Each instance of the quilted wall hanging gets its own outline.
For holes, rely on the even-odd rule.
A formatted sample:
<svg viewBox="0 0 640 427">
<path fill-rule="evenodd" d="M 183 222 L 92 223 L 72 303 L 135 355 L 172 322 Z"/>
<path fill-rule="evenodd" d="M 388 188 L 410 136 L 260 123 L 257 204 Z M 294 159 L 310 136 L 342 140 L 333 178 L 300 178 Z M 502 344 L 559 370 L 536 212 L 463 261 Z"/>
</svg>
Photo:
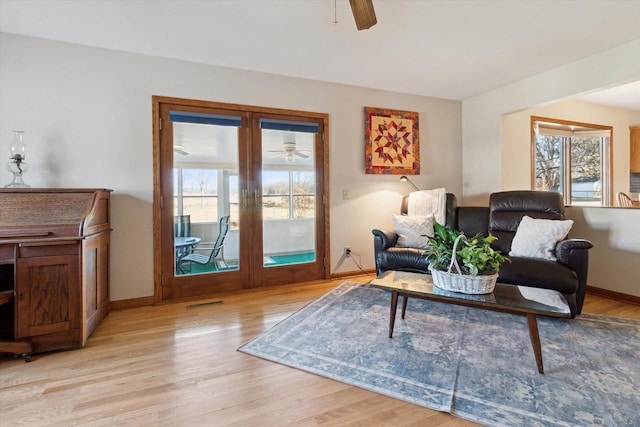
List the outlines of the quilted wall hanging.
<svg viewBox="0 0 640 427">
<path fill-rule="evenodd" d="M 370 107 L 365 107 L 365 173 L 370 174 L 388 174 L 415 175 L 420 173 L 419 144 L 419 114 L 415 112 L 410 112 Z"/>
</svg>

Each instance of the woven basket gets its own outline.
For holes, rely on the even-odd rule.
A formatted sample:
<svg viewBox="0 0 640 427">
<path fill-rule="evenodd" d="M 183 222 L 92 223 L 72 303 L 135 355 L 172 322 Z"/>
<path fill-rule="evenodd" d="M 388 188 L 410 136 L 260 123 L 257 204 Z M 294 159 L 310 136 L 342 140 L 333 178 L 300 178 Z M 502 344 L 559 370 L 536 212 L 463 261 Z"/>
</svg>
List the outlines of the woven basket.
<svg viewBox="0 0 640 427">
<path fill-rule="evenodd" d="M 432 275 L 434 285 L 445 290 L 469 294 L 488 294 L 493 292 L 498 277 L 498 273 L 491 275 L 479 275 L 475 276 L 462 274 L 456 259 L 456 248 L 459 241 L 465 235 L 460 235 L 455 239 L 451 262 L 447 271 L 443 271 L 429 268 Z M 454 265 L 457 269 L 457 273 L 451 271 Z"/>
</svg>

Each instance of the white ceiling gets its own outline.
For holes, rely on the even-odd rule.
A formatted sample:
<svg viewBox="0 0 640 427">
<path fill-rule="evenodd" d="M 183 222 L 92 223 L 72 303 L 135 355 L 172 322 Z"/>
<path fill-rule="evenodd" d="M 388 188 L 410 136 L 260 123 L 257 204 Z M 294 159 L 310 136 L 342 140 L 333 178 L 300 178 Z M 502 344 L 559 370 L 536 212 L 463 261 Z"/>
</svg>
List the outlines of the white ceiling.
<svg viewBox="0 0 640 427">
<path fill-rule="evenodd" d="M 629 110 L 640 111 L 640 81 L 636 81 L 631 83 L 603 90 L 595 91 L 595 92 L 573 98 L 582 101 L 625 109 Z"/>
<path fill-rule="evenodd" d="M 347 0 L 69 0 L 46 1 L 26 0 L 0 0 L 0 31 L 125 51 L 304 78 L 456 100 L 462 100 L 622 44 L 640 39 L 640 0 L 373 0 L 379 24 L 368 30 L 357 32 Z"/>
</svg>

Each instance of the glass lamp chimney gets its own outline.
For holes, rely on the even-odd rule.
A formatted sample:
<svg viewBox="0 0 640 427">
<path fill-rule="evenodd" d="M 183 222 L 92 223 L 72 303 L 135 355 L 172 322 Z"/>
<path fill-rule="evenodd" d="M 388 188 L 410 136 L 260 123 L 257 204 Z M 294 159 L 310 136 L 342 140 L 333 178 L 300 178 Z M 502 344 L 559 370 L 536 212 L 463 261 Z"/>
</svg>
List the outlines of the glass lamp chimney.
<svg viewBox="0 0 640 427">
<path fill-rule="evenodd" d="M 10 143 L 10 160 L 6 165 L 7 169 L 13 174 L 13 181 L 5 186 L 7 188 L 29 188 L 30 186 L 25 183 L 22 178 L 23 173 L 29 169 L 29 165 L 25 162 L 26 154 L 26 144 L 24 138 L 24 131 L 14 130 L 13 133 L 13 137 Z"/>
</svg>

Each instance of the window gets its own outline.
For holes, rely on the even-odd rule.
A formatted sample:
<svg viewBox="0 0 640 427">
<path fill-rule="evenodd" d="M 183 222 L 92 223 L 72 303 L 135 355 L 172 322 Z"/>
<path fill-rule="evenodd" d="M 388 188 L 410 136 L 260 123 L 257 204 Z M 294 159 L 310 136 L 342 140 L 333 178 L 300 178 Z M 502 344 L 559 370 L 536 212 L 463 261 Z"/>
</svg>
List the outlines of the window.
<svg viewBox="0 0 640 427">
<path fill-rule="evenodd" d="M 536 117 L 532 117 L 532 139 L 534 168 L 533 186 L 534 190 L 555 191 L 563 194 L 565 205 L 593 205 L 606 206 L 610 204 L 611 183 L 610 176 L 611 127 Z"/>
<path fill-rule="evenodd" d="M 263 219 L 290 219 L 289 201 L 290 199 L 289 194 L 290 185 L 289 172 L 285 171 L 262 171 L 263 187 Z"/>
<path fill-rule="evenodd" d="M 315 173 L 310 171 L 299 171 L 290 170 L 286 171 L 263 171 L 262 174 L 264 194 L 263 195 L 263 219 L 267 220 L 272 219 L 295 219 L 314 218 L 315 210 Z"/>
<path fill-rule="evenodd" d="M 293 183 L 292 187 L 293 203 L 292 209 L 294 218 L 298 219 L 307 218 L 313 218 L 315 211 L 315 174 L 312 172 L 292 172 L 293 177 L 292 181 Z"/>
<path fill-rule="evenodd" d="M 217 171 L 213 169 L 190 169 L 174 168 L 174 188 L 179 189 L 174 200 L 175 215 L 191 215 L 191 222 L 217 222 L 218 212 Z"/>
</svg>

